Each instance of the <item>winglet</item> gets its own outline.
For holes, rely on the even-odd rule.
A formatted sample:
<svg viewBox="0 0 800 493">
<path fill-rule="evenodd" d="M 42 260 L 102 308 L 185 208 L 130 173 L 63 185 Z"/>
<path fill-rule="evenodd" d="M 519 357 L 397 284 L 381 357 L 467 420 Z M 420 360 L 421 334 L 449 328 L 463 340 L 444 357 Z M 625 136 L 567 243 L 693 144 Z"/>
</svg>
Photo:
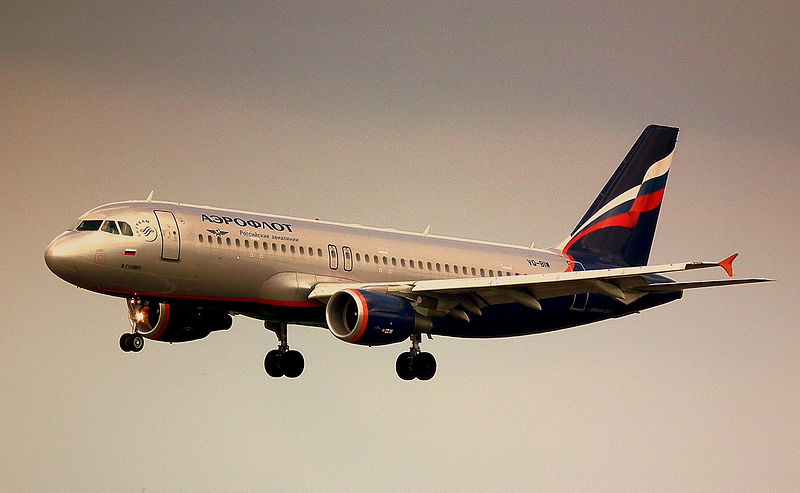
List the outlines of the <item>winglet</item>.
<svg viewBox="0 0 800 493">
<path fill-rule="evenodd" d="M 721 261 L 717 264 L 725 270 L 729 277 L 733 277 L 733 261 L 738 257 L 739 253 L 734 253 L 734 254 Z"/>
</svg>

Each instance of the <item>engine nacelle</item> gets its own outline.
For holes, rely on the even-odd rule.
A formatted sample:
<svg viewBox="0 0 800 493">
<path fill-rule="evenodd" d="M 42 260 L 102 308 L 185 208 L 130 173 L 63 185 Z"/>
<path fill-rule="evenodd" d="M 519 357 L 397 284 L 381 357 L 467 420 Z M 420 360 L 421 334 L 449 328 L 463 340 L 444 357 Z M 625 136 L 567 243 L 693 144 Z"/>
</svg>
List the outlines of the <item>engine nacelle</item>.
<svg viewBox="0 0 800 493">
<path fill-rule="evenodd" d="M 400 342 L 408 338 L 416 330 L 430 328 L 430 320 L 418 315 L 409 301 L 401 297 L 362 290 L 346 289 L 333 294 L 326 305 L 326 319 L 329 329 L 337 338 L 350 343 L 373 346 L 390 344 Z"/>
<path fill-rule="evenodd" d="M 183 342 L 201 339 L 208 336 L 210 332 L 229 329 L 232 324 L 232 318 L 227 312 L 199 307 L 195 307 L 129 299 L 128 304 L 129 316 L 137 332 L 146 338 L 166 342 Z"/>
</svg>

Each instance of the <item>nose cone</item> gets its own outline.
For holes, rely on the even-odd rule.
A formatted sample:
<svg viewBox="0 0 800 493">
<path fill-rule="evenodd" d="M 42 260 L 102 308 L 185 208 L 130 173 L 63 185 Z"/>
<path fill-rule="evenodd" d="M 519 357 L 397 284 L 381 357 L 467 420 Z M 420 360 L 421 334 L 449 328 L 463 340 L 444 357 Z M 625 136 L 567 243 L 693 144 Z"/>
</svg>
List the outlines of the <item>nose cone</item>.
<svg viewBox="0 0 800 493">
<path fill-rule="evenodd" d="M 75 243 L 71 241 L 68 232 L 55 238 L 48 246 L 44 254 L 45 262 L 49 269 L 59 277 L 69 282 L 73 282 L 72 278 L 77 270 L 79 258 L 79 252 Z"/>
</svg>

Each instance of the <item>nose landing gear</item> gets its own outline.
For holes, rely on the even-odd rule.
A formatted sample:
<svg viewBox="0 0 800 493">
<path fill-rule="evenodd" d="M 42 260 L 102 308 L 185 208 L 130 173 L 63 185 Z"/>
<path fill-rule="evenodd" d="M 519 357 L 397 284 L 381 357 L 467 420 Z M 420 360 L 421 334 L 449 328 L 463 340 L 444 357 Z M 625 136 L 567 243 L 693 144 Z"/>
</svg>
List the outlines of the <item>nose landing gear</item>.
<svg viewBox="0 0 800 493">
<path fill-rule="evenodd" d="M 287 338 L 287 323 L 282 323 L 265 321 L 265 328 L 274 332 L 279 340 L 279 345 L 277 349 L 269 351 L 266 355 L 264 362 L 264 366 L 268 375 L 275 378 L 285 376 L 289 378 L 296 378 L 301 374 L 304 368 L 304 359 L 302 355 L 299 351 L 289 349 Z"/>
<path fill-rule="evenodd" d="M 429 380 L 435 375 L 436 369 L 436 361 L 433 355 L 429 353 L 420 351 L 420 334 L 412 334 L 410 351 L 401 353 L 396 360 L 396 370 L 399 377 L 404 380 L 412 380 L 416 378 L 423 381 Z"/>
<path fill-rule="evenodd" d="M 144 340 L 143 336 L 137 333 L 124 333 L 120 338 L 119 344 L 121 349 L 126 352 L 137 352 L 141 351 L 144 345 Z"/>
<path fill-rule="evenodd" d="M 128 298 L 129 312 L 129 322 L 131 326 L 131 333 L 125 333 L 121 335 L 119 342 L 120 348 L 125 352 L 138 352 L 142 350 L 144 345 L 144 337 L 138 333 L 138 329 L 137 324 L 143 323 L 147 317 L 147 312 L 148 308 L 144 302 L 138 298 Z"/>
</svg>

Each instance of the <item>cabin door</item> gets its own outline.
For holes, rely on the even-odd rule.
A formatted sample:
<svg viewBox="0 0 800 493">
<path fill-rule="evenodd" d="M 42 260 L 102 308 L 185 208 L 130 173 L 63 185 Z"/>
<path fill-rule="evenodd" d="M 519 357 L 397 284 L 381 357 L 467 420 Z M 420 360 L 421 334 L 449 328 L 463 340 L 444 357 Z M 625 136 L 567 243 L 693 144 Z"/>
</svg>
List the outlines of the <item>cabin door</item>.
<svg viewBox="0 0 800 493">
<path fill-rule="evenodd" d="M 161 256 L 162 260 L 175 261 L 180 261 L 180 234 L 177 222 L 173 213 L 168 211 L 155 210 L 154 213 L 156 217 L 161 235 L 162 248 Z"/>
</svg>

